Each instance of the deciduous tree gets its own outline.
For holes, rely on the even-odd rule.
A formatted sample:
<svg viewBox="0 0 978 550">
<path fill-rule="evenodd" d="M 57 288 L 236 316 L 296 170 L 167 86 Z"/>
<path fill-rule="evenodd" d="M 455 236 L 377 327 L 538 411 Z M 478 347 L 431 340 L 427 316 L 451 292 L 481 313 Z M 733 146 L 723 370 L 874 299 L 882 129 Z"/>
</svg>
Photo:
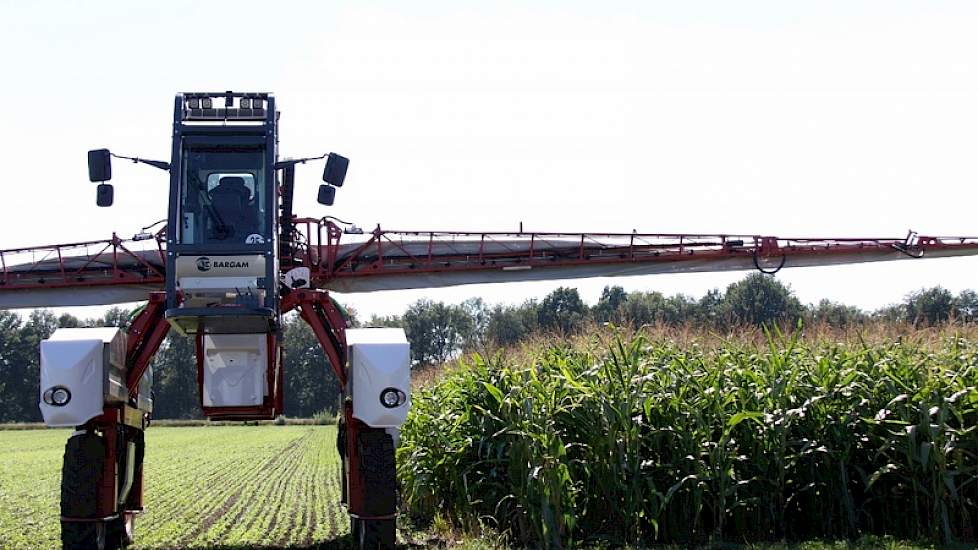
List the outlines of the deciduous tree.
<svg viewBox="0 0 978 550">
<path fill-rule="evenodd" d="M 794 322 L 802 316 L 803 308 L 800 302 L 788 287 L 771 276 L 760 273 L 752 273 L 743 279 L 728 286 L 724 299 L 725 306 L 734 321 L 748 324 L 761 325 L 776 323 Z"/>
<path fill-rule="evenodd" d="M 543 330 L 559 332 L 567 334 L 578 329 L 587 316 L 587 309 L 576 288 L 559 287 L 544 298 L 540 305 L 538 312 L 538 323 Z"/>
</svg>

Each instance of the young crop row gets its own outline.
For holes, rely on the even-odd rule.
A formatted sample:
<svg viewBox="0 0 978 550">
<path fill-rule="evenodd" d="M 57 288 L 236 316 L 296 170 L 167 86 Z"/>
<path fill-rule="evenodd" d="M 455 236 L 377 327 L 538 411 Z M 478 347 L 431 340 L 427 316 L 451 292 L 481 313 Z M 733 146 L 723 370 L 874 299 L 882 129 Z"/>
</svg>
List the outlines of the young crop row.
<svg viewBox="0 0 978 550">
<path fill-rule="evenodd" d="M 66 430 L 0 431 L 0 549 L 56 548 L 60 543 L 59 510 L 58 499 L 60 487 L 62 455 L 65 441 L 71 432 Z"/>
<path fill-rule="evenodd" d="M 137 518 L 137 549 L 224 546 L 304 546 L 345 536 L 350 526 L 344 509 L 339 502 L 338 460 L 335 450 L 335 428 L 312 426 L 230 426 L 183 428 L 152 428 L 147 431 L 145 514 Z M 59 483 L 63 445 L 70 432 L 63 430 L 0 432 L 0 549 L 54 548 L 60 546 L 58 516 Z"/>
<path fill-rule="evenodd" d="M 488 521 L 519 543 L 557 548 L 586 541 L 687 543 L 711 540 L 750 541 L 856 537 L 867 533 L 936 541 L 975 540 L 978 505 L 978 342 L 953 336 L 874 343 L 795 340 L 776 335 L 763 344 L 743 342 L 677 343 L 637 336 L 573 345 L 555 343 L 529 356 L 473 357 L 432 387 L 416 393 L 398 454 L 399 475 L 406 504 L 418 516 L 442 514 L 461 527 Z"/>
</svg>

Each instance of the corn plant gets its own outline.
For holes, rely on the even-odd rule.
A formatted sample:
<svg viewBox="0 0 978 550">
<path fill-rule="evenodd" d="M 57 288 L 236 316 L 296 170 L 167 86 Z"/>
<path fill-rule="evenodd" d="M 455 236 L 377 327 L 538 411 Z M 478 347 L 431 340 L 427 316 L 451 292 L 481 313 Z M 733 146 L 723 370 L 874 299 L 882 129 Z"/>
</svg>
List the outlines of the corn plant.
<svg viewBox="0 0 978 550">
<path fill-rule="evenodd" d="M 864 534 L 887 535 L 940 542 L 975 541 L 978 500 L 978 341 L 948 333 L 873 339 L 787 336 L 775 330 L 762 338 L 683 337 L 683 341 L 637 333 L 604 332 L 572 343 L 554 340 L 528 351 L 471 357 L 416 394 L 397 457 L 405 504 L 418 516 L 441 514 L 460 527 L 492 524 L 515 544 L 558 548 L 586 543 L 629 544 L 857 537 Z"/>
</svg>

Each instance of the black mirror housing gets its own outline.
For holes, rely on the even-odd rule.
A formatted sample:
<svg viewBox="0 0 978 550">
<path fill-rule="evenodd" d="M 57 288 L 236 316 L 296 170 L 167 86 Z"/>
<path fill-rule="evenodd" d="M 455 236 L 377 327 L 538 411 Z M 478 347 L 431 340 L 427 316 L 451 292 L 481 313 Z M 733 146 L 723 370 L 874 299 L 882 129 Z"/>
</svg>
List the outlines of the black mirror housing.
<svg viewBox="0 0 978 550">
<path fill-rule="evenodd" d="M 333 186 L 340 187 L 343 185 L 349 164 L 349 159 L 340 155 L 333 153 L 329 153 L 323 175 L 323 181 Z"/>
<path fill-rule="evenodd" d="M 114 190 L 111 184 L 100 183 L 97 187 L 97 191 L 96 202 L 99 207 L 108 207 L 113 204 L 114 196 Z"/>
<path fill-rule="evenodd" d="M 336 189 L 329 185 L 320 185 L 318 193 L 317 201 L 321 204 L 329 206 L 333 205 L 335 198 Z"/>
<path fill-rule="evenodd" d="M 95 182 L 103 182 L 111 179 L 111 158 L 109 149 L 100 149 L 96 150 L 92 150 L 88 152 L 88 164 L 90 181 Z"/>
</svg>

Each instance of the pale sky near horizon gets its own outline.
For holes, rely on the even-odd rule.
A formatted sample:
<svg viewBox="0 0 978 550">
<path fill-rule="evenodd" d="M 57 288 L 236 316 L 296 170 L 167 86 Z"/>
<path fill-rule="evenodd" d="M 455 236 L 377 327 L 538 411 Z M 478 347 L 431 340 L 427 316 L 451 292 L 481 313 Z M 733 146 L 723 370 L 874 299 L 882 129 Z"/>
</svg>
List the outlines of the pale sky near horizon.
<svg viewBox="0 0 978 550">
<path fill-rule="evenodd" d="M 86 150 L 107 146 L 117 153 L 168 160 L 173 94 L 193 90 L 273 91 L 282 113 L 281 149 L 285 156 L 308 156 L 334 150 L 351 158 L 350 173 L 333 209 L 314 202 L 321 166 L 298 167 L 296 213 L 312 216 L 334 215 L 368 228 L 480 230 L 528 230 L 732 233 L 806 237 L 903 237 L 909 229 L 936 235 L 978 235 L 975 216 L 978 132 L 978 5 L 968 2 L 494 2 L 478 3 L 438 2 L 18 2 L 0 0 L 0 106 L 5 112 L 1 147 L 7 190 L 0 204 L 0 249 L 130 234 L 166 215 L 166 175 L 152 168 L 115 162 L 115 207 L 97 209 L 85 166 Z M 829 298 L 873 310 L 922 287 L 977 288 L 975 257 L 787 270 L 778 275 L 805 303 Z M 738 280 L 744 272 L 489 285 L 337 296 L 365 316 L 398 313 L 420 297 L 455 302 L 477 295 L 489 302 L 518 303 L 562 285 L 577 287 L 591 304 L 606 284 L 696 296 Z M 95 308 L 72 309 L 79 316 L 98 314 Z"/>
</svg>

